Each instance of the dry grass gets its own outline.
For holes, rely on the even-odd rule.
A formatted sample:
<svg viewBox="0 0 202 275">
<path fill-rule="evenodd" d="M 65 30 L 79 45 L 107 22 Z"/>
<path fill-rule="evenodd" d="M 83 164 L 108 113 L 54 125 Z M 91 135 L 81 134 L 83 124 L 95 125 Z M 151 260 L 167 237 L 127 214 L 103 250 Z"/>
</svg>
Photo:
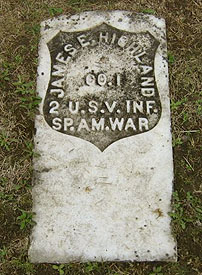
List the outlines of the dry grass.
<svg viewBox="0 0 202 275">
<path fill-rule="evenodd" d="M 128 9 L 139 12 L 149 8 L 158 16 L 165 18 L 167 23 L 167 32 L 170 68 L 170 83 L 175 171 L 175 191 L 173 201 L 173 207 L 176 214 L 173 218 L 173 229 L 178 242 L 179 261 L 175 263 L 104 263 L 72 264 L 60 268 L 67 274 L 152 274 L 201 274 L 201 242 L 200 233 L 202 223 L 201 218 L 200 198 L 202 190 L 201 181 L 201 142 L 200 137 L 202 108 L 201 103 L 201 59 L 202 53 L 201 25 L 202 4 L 200 0 L 155 0 L 151 1 L 141 0 L 121 0 L 117 1 L 85 0 L 71 0 L 67 1 L 55 0 L 5 0 L 0 2 L 0 110 L 1 114 L 0 125 L 0 251 L 0 274 L 32 274 L 43 275 L 59 274 L 59 271 L 53 269 L 51 264 L 45 264 L 33 265 L 28 262 L 27 255 L 31 226 L 29 218 L 25 228 L 20 230 L 20 222 L 19 218 L 22 214 L 22 210 L 30 212 L 32 204 L 31 195 L 31 181 L 32 171 L 31 160 L 33 153 L 32 140 L 34 132 L 34 104 L 36 100 L 34 92 L 35 88 L 37 60 L 37 48 L 39 37 L 39 25 L 41 21 L 54 16 L 58 12 L 53 8 L 59 8 L 58 13 L 70 14 L 87 10 Z M 22 107 L 22 100 L 26 100 L 27 108 Z"/>
</svg>

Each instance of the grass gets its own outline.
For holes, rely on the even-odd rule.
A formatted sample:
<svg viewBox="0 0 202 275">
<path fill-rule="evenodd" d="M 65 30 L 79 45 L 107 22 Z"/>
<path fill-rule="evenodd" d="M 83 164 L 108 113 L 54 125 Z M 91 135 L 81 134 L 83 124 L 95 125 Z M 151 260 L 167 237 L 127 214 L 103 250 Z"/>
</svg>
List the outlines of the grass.
<svg viewBox="0 0 202 275">
<path fill-rule="evenodd" d="M 37 0 L 5 0 L 1 2 L 0 35 L 1 40 L 0 57 L 0 108 L 1 112 L 0 127 L 0 262 L 0 274 L 4 275 L 47 274 L 108 274 L 112 275 L 151 274 L 201 274 L 201 227 L 202 223 L 201 194 L 201 141 L 200 137 L 202 108 L 201 103 L 202 90 L 200 77 L 201 67 L 201 31 L 200 20 L 202 5 L 200 0 L 183 1 L 177 0 L 158 1 L 136 0 L 111 0 L 107 1 L 95 0 L 45 0 L 41 1 Z M 87 10 L 128 9 L 135 11 L 153 14 L 165 18 L 167 23 L 168 53 L 170 81 L 173 142 L 174 154 L 175 176 L 173 199 L 173 209 L 171 213 L 173 232 L 177 239 L 178 245 L 178 263 L 168 263 L 162 262 L 154 263 L 117 263 L 113 262 L 105 263 L 77 263 L 61 265 L 43 264 L 32 264 L 28 262 L 27 254 L 32 223 L 32 205 L 31 190 L 32 168 L 31 160 L 34 154 L 33 142 L 34 128 L 34 116 L 37 106 L 40 101 L 35 92 L 36 85 L 37 49 L 39 38 L 39 25 L 41 21 L 60 14 L 70 14 Z"/>
</svg>

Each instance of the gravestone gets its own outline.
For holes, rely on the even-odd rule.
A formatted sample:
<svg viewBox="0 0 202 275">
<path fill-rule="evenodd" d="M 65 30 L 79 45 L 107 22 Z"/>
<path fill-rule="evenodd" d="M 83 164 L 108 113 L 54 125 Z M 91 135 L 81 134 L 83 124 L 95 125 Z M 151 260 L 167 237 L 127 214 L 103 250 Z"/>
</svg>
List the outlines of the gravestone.
<svg viewBox="0 0 202 275">
<path fill-rule="evenodd" d="M 29 253 L 30 261 L 35 262 L 112 261 L 176 261 L 176 245 L 171 233 L 169 212 L 172 191 L 173 167 L 170 125 L 170 119 L 165 24 L 164 20 L 153 16 L 123 11 L 100 12 L 96 11 L 69 16 L 61 16 L 41 23 L 41 38 L 39 56 L 37 91 L 42 100 L 35 122 L 36 131 L 35 138 L 35 151 L 41 155 L 34 158 L 33 210 L 36 214 L 35 218 L 36 224 L 33 229 Z"/>
</svg>

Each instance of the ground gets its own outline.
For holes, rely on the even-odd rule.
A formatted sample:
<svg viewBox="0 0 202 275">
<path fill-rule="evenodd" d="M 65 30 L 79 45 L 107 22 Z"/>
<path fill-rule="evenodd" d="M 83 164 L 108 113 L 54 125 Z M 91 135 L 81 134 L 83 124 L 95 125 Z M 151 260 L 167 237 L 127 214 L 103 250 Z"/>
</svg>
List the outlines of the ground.
<svg viewBox="0 0 202 275">
<path fill-rule="evenodd" d="M 200 0 L 108 0 L 66 0 L 0 0 L 0 109 L 1 113 L 0 124 L 0 239 L 0 274 L 4 275 L 9 274 L 34 274 L 38 275 L 67 274 L 108 274 L 112 275 L 143 274 L 202 274 L 201 257 L 201 236 L 202 219 L 201 196 L 202 191 L 201 176 L 201 164 L 200 121 L 202 113 L 201 100 L 202 91 L 201 86 L 201 63 L 202 51 L 201 24 L 202 4 Z M 37 106 L 40 101 L 35 92 L 36 84 L 37 52 L 39 37 L 40 21 L 62 14 L 72 14 L 87 10 L 112 10 L 121 9 L 153 14 L 166 19 L 167 27 L 168 51 L 172 121 L 172 127 L 175 175 L 172 209 L 171 213 L 173 233 L 177 240 L 178 246 L 178 263 L 157 262 L 153 263 L 117 263 L 113 262 L 105 263 L 68 264 L 64 265 L 40 264 L 30 264 L 27 255 L 29 244 L 29 237 L 33 223 L 31 188 L 32 168 L 32 158 L 34 154 L 33 140 L 34 130 L 34 116 L 37 111 Z"/>
</svg>

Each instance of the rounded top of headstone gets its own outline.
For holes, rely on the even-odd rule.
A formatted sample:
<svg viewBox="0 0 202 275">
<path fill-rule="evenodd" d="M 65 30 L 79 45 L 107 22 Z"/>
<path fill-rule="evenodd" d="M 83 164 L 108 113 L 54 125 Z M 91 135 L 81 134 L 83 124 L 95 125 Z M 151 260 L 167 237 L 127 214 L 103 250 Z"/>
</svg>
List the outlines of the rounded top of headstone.
<svg viewBox="0 0 202 275">
<path fill-rule="evenodd" d="M 138 13 L 129 11 L 119 10 L 114 10 L 112 11 L 87 11 L 80 13 L 72 15 L 63 15 L 43 21 L 41 24 L 42 29 L 41 30 L 42 34 L 43 34 L 52 30 L 57 30 L 63 28 L 67 29 L 70 31 L 83 31 L 102 24 L 105 23 L 117 28 L 120 29 L 129 31 L 130 28 L 131 32 L 138 31 L 141 31 L 146 28 L 152 29 L 157 32 L 160 31 L 164 31 L 165 27 L 165 20 L 150 14 Z"/>
</svg>

